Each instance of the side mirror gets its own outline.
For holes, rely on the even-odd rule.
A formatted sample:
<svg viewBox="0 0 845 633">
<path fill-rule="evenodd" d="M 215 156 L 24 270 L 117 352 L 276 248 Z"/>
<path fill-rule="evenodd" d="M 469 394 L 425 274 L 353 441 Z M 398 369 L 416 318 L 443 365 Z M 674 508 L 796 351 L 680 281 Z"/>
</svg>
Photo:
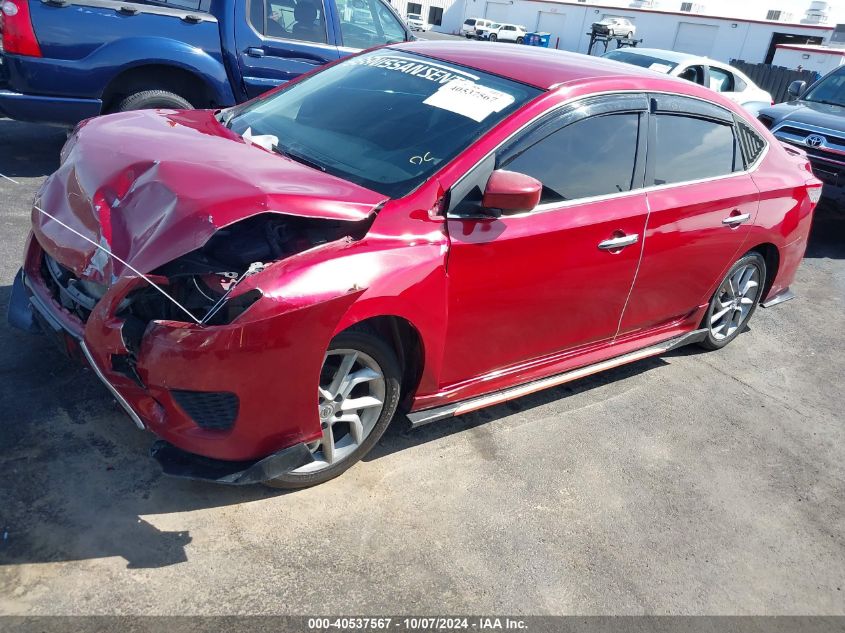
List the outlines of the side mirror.
<svg viewBox="0 0 845 633">
<path fill-rule="evenodd" d="M 542 183 L 532 177 L 525 174 L 503 170 L 494 170 L 488 180 L 483 194 L 482 205 L 485 210 L 493 211 L 496 216 L 514 214 L 533 210 L 539 204 L 542 188 Z"/>
<path fill-rule="evenodd" d="M 788 87 L 788 95 L 793 98 L 797 99 L 805 92 L 807 85 L 805 81 L 797 80 L 790 83 Z"/>
</svg>

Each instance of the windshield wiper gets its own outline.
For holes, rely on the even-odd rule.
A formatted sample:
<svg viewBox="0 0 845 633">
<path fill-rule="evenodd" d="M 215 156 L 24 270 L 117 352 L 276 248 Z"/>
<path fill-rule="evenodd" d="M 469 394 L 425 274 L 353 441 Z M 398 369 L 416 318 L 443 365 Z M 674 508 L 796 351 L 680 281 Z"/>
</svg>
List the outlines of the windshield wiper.
<svg viewBox="0 0 845 633">
<path fill-rule="evenodd" d="M 273 145 L 273 151 L 279 154 L 295 161 L 323 172 L 327 171 L 325 166 L 306 157 L 300 154 L 293 152 L 288 149 L 283 148 L 278 145 Z"/>
</svg>

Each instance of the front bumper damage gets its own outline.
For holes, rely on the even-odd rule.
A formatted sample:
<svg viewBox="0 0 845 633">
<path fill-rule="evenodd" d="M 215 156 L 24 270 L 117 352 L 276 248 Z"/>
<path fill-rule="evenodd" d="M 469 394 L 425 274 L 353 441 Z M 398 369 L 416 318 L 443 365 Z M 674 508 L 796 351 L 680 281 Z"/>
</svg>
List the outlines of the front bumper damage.
<svg viewBox="0 0 845 633">
<path fill-rule="evenodd" d="M 311 454 L 304 441 L 291 443 L 275 435 L 274 443 L 283 447 L 271 451 L 269 443 L 257 446 L 250 441 L 250 425 L 246 424 L 225 432 L 200 429 L 180 407 L 164 395 L 171 391 L 165 386 L 170 380 L 166 375 L 162 378 L 143 368 L 139 373 L 145 380 L 143 387 L 115 375 L 114 368 L 103 363 L 101 349 L 93 350 L 87 339 L 89 329 L 97 320 L 93 318 L 83 326 L 47 296 L 36 275 L 29 275 L 21 269 L 15 277 L 8 308 L 8 319 L 10 324 L 26 331 L 51 336 L 64 353 L 88 365 L 126 412 L 138 428 L 150 430 L 161 438 L 152 443 L 151 455 L 160 465 L 164 473 L 170 476 L 234 485 L 256 484 L 282 475 L 313 461 Z M 244 458 L 232 452 L 233 458 L 214 457 L 215 445 L 248 454 L 258 450 L 263 456 Z M 176 365 L 175 373 L 188 371 L 192 360 L 189 355 L 189 362 Z M 197 445 L 208 454 L 202 455 L 185 449 Z M 111 325 L 119 335 L 120 323 L 115 322 Z M 30 244 L 30 256 L 39 248 Z M 303 433 L 294 424 L 294 433 Z M 171 441 L 181 444 L 182 448 L 175 446 Z M 284 436 L 290 437 L 290 429 Z"/>
</svg>

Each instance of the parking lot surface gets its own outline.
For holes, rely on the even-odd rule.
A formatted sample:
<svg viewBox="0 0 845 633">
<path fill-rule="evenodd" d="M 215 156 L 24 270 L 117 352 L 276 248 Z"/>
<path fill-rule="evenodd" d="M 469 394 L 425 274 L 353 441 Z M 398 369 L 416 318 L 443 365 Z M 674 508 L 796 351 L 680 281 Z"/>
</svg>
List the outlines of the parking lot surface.
<svg viewBox="0 0 845 633">
<path fill-rule="evenodd" d="M 0 328 L 0 532 L 0 614 L 193 614 L 254 613 L 294 614 L 479 613 L 553 614 L 845 614 L 845 341 L 845 213 L 828 209 L 818 214 L 810 247 L 795 284 L 796 300 L 756 313 L 747 332 L 720 353 L 688 348 L 493 408 L 412 431 L 396 422 L 376 449 L 343 477 L 316 488 L 284 494 L 259 487 L 233 488 L 165 478 L 147 455 L 152 436 L 136 429 L 92 373 L 65 360 L 47 340 Z M 39 184 L 56 166 L 64 131 L 0 119 L 0 171 L 22 184 L 0 179 L 0 305 L 4 311 L 29 224 L 29 205 Z"/>
</svg>

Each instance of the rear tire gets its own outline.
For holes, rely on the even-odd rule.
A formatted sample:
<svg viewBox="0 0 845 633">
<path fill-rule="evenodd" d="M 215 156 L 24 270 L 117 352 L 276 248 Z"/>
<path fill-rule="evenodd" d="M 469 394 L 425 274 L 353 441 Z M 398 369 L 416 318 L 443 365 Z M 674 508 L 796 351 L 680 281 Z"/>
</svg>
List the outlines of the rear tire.
<svg viewBox="0 0 845 633">
<path fill-rule="evenodd" d="M 264 483 L 269 487 L 287 489 L 298 489 L 320 484 L 340 475 L 366 455 L 379 440 L 392 420 L 400 398 L 401 372 L 394 352 L 390 346 L 369 330 L 349 330 L 341 333 L 332 340 L 326 353 L 315 400 L 324 434 L 322 438 L 308 445 L 316 461 Z M 378 400 L 382 402 L 379 410 L 372 404 Z"/>
<path fill-rule="evenodd" d="M 146 90 L 131 94 L 124 98 L 117 106 L 114 111 L 117 112 L 122 112 L 146 109 L 193 109 L 192 104 L 182 97 L 174 93 L 163 90 Z"/>
<path fill-rule="evenodd" d="M 766 279 L 766 260 L 758 253 L 753 251 L 746 254 L 732 266 L 722 281 L 711 299 L 701 327 L 707 329 L 707 337 L 698 344 L 709 351 L 723 348 L 742 332 L 762 299 L 763 290 Z"/>
</svg>

